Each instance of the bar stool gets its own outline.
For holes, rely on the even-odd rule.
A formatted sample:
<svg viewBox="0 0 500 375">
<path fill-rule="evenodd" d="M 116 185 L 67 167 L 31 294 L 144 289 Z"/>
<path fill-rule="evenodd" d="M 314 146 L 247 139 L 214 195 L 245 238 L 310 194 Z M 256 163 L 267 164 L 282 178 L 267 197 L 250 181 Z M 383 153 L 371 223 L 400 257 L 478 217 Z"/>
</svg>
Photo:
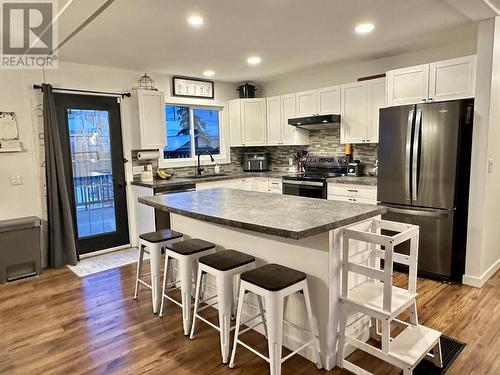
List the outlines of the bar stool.
<svg viewBox="0 0 500 375">
<path fill-rule="evenodd" d="M 312 345 L 318 370 L 322 368 L 319 352 L 318 331 L 312 313 L 306 274 L 302 272 L 276 264 L 269 264 L 241 274 L 241 284 L 239 290 L 239 295 L 233 348 L 229 367 L 233 369 L 237 345 L 240 344 L 268 362 L 270 366 L 270 375 L 281 375 L 281 364 L 306 347 Z M 303 292 L 312 338 L 299 348 L 282 359 L 283 322 L 283 311 L 284 299 L 288 296 L 297 292 Z M 265 301 L 268 333 L 268 342 L 269 358 L 254 349 L 239 339 L 239 335 L 254 327 L 250 327 L 240 332 L 241 319 L 244 297 L 246 292 L 251 292 L 263 297 Z"/>
<path fill-rule="evenodd" d="M 183 314 L 183 323 L 184 335 L 189 335 L 189 330 L 191 310 L 191 300 L 193 281 L 193 263 L 201 257 L 211 254 L 215 251 L 215 244 L 199 239 L 194 238 L 166 245 L 162 295 L 160 312 L 159 316 L 163 317 L 164 303 L 166 298 L 182 308 Z M 174 286 L 169 289 L 168 276 L 168 271 L 169 267 L 174 268 L 170 260 L 177 260 L 180 274 L 180 280 L 175 280 L 169 284 Z M 168 290 L 179 289 L 175 286 L 180 282 L 181 296 L 181 303 L 167 295 Z"/>
<path fill-rule="evenodd" d="M 230 328 L 230 321 L 235 305 L 235 295 L 233 285 L 234 278 L 239 276 L 242 272 L 255 268 L 255 257 L 235 250 L 223 250 L 223 251 L 199 258 L 196 292 L 192 326 L 191 330 L 190 339 L 194 338 L 196 319 L 199 319 L 206 323 L 220 332 L 220 341 L 222 360 L 224 364 L 228 362 L 229 356 L 229 349 L 230 331 L 235 328 Z M 200 297 L 203 279 L 207 274 L 214 275 L 216 283 L 216 295 L 202 301 Z M 201 311 L 217 304 L 219 317 L 219 327 L 199 315 Z M 261 298 L 259 295 L 258 300 L 260 310 L 259 314 L 248 320 L 252 320 L 260 316 L 265 323 L 264 311 Z M 199 307 L 200 303 L 205 303 L 217 297 L 217 301 L 200 308 Z"/>
<path fill-rule="evenodd" d="M 184 234 L 168 229 L 167 229 L 146 233 L 139 235 L 139 253 L 137 265 L 137 269 L 135 286 L 134 299 L 137 299 L 139 290 L 139 284 L 144 285 L 152 291 L 152 297 L 153 313 L 157 314 L 159 306 L 159 296 L 161 292 L 161 285 L 159 280 L 160 274 L 160 264 L 161 250 L 169 244 L 182 240 Z M 150 256 L 150 265 L 151 285 L 141 279 L 142 264 L 144 257 L 144 253 L 148 253 Z"/>
</svg>

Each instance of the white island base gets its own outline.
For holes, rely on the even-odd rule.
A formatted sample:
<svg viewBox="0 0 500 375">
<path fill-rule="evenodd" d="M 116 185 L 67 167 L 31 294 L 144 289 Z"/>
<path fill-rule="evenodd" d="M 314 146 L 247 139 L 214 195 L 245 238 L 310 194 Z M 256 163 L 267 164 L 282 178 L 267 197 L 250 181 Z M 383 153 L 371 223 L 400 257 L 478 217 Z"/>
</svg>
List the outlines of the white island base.
<svg viewBox="0 0 500 375">
<path fill-rule="evenodd" d="M 298 240 L 260 233 L 207 222 L 171 213 L 171 221 L 172 229 L 184 233 L 185 237 L 200 238 L 215 243 L 218 250 L 233 249 L 256 256 L 257 267 L 266 263 L 276 263 L 305 272 L 308 276 L 313 315 L 316 320 L 319 332 L 321 358 L 323 366 L 328 370 L 335 368 L 341 275 L 340 266 L 342 249 L 339 229 L 325 232 Z M 309 330 L 304 300 L 300 293 L 287 298 L 284 308 L 285 319 L 293 324 L 284 324 L 283 333 L 283 344 L 292 351 L 311 339 L 308 333 L 294 327 L 294 325 Z M 355 317 L 351 317 L 350 322 L 356 321 L 350 325 L 350 330 L 356 331 L 366 340 L 368 336 L 368 327 L 366 318 L 355 321 Z M 257 314 L 257 306 L 253 297 L 246 298 L 246 313 L 249 317 Z M 367 230 L 374 217 L 348 226 Z M 299 353 L 314 363 L 314 359 L 312 350 L 310 345 Z M 363 280 L 352 277 L 353 287 Z M 206 292 L 212 294 L 214 291 L 207 288 Z M 208 283 L 213 285 L 214 281 L 209 279 Z M 365 244 L 359 244 L 360 248 Z"/>
</svg>

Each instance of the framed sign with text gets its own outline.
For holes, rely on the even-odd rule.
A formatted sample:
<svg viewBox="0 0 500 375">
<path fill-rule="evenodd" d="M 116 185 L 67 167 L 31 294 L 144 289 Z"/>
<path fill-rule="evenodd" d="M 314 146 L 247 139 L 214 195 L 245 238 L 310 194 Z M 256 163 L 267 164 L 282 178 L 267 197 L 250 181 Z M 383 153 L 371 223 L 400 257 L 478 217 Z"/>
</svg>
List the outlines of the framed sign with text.
<svg viewBox="0 0 500 375">
<path fill-rule="evenodd" d="M 205 80 L 193 78 L 179 77 L 173 77 L 172 80 L 173 96 L 195 98 L 214 99 L 214 82 L 212 81 Z"/>
</svg>

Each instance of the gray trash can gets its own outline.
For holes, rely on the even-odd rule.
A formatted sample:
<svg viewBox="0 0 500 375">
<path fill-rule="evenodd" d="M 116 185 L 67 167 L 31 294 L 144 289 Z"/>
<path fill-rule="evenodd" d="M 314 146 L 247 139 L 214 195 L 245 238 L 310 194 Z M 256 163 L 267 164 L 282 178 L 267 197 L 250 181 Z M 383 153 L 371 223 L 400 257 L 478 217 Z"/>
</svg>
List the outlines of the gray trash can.
<svg viewBox="0 0 500 375">
<path fill-rule="evenodd" d="M 41 270 L 40 235 L 40 219 L 37 217 L 26 217 L 0 221 L 0 283 L 3 283 L 25 277 L 40 274 Z"/>
</svg>

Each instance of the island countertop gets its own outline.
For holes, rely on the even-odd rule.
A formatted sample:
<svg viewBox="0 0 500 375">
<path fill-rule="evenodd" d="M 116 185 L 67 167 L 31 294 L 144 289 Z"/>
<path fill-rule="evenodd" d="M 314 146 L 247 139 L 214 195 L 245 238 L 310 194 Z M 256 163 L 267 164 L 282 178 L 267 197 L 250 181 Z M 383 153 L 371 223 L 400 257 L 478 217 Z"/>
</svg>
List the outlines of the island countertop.
<svg viewBox="0 0 500 375">
<path fill-rule="evenodd" d="M 138 198 L 139 202 L 161 210 L 205 221 L 232 227 L 298 240 L 347 225 L 385 213 L 386 209 L 382 206 L 307 198 L 294 196 L 220 188 Z"/>
</svg>

